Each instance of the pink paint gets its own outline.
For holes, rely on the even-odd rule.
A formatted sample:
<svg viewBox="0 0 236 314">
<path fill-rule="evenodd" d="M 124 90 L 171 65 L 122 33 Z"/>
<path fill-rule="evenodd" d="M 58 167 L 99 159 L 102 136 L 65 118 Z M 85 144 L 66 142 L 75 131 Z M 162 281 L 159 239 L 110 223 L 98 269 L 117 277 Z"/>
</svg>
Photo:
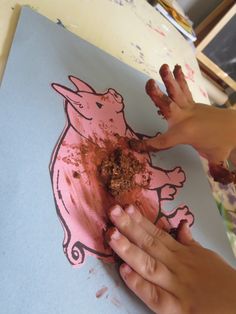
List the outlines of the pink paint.
<svg viewBox="0 0 236 314">
<path fill-rule="evenodd" d="M 157 33 L 164 37 L 167 35 L 159 28 L 153 26 L 150 20 L 147 24 L 148 27 Z"/>
<path fill-rule="evenodd" d="M 206 91 L 199 86 L 199 90 L 204 97 L 207 98 L 208 98 Z"/>
<path fill-rule="evenodd" d="M 195 72 L 187 62 L 185 65 L 186 70 L 185 77 L 187 80 L 192 80 L 190 81 L 195 82 L 194 76 L 195 74 Z"/>
<path fill-rule="evenodd" d="M 157 28 L 154 28 L 152 29 L 161 35 L 165 37 L 166 35 L 163 31 Z"/>
<path fill-rule="evenodd" d="M 74 91 L 58 84 L 51 85 L 64 99 L 64 106 L 66 114 L 66 125 L 53 151 L 50 166 L 50 172 L 58 216 L 64 230 L 63 250 L 71 265 L 77 266 L 84 263 L 86 256 L 91 255 L 108 262 L 115 262 L 111 249 L 104 241 L 104 236 L 108 221 L 107 211 L 111 205 L 117 203 L 121 205 L 130 204 L 135 204 L 142 214 L 159 226 L 169 229 L 178 225 L 180 220 L 184 218 L 188 220 L 190 225 L 193 223 L 193 216 L 186 205 L 178 207 L 169 212 L 164 209 L 165 201 L 172 201 L 175 197 L 177 192 L 183 187 L 185 180 L 184 171 L 179 167 L 169 170 L 152 166 L 149 154 L 141 154 L 132 152 L 140 162 L 145 164 L 146 173 L 150 176 L 150 182 L 148 186 L 140 186 L 133 190 L 125 192 L 119 198 L 115 199 L 107 193 L 98 175 L 98 167 L 104 158 L 117 147 L 121 147 L 125 152 L 129 152 L 128 140 L 139 138 L 127 123 L 124 112 L 125 103 L 122 96 L 112 88 L 103 93 L 97 93 L 91 86 L 76 77 L 68 77 L 77 89 Z M 137 176 L 137 184 L 141 179 Z"/>
<path fill-rule="evenodd" d="M 103 287 L 97 291 L 96 294 L 96 298 L 99 298 L 103 296 L 108 290 L 108 288 L 107 287 Z"/>
</svg>

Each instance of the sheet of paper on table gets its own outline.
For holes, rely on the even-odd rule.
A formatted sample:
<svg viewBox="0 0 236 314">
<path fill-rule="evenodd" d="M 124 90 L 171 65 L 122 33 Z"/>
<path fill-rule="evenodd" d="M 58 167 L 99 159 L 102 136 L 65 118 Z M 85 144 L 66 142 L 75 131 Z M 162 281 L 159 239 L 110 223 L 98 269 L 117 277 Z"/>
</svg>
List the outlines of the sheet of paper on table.
<svg viewBox="0 0 236 314">
<path fill-rule="evenodd" d="M 158 131 L 163 132 L 166 127 L 165 121 L 156 113 L 156 109 L 143 90 L 148 77 L 131 68 L 34 12 L 28 8 L 23 8 L 13 43 L 0 91 L 0 141 L 1 145 L 0 166 L 1 231 L 0 260 L 1 273 L 0 278 L 0 300 L 3 313 L 64 313 L 145 313 L 149 313 L 148 309 L 131 293 L 126 289 L 118 275 L 116 266 L 99 260 L 96 256 L 109 261 L 110 252 L 103 248 L 100 242 L 104 220 L 91 208 L 81 214 L 74 211 L 87 199 L 79 189 L 86 186 L 85 179 L 92 179 L 82 175 L 81 159 L 74 160 L 82 146 L 73 146 L 73 142 L 83 133 L 84 138 L 93 136 L 93 129 L 98 136 L 97 146 L 104 142 L 103 136 L 107 132 L 99 133 L 100 124 L 106 127 L 109 119 L 108 131 L 114 126 L 120 134 L 134 139 L 138 133 L 152 136 Z M 192 230 L 196 239 L 206 246 L 220 253 L 234 266 L 235 261 L 225 233 L 224 226 L 213 199 L 208 183 L 197 155 L 190 147 L 181 146 L 152 156 L 152 172 L 161 178 L 155 191 L 149 192 L 154 205 L 156 199 L 156 212 L 148 218 L 153 219 L 161 213 L 163 222 L 173 224 L 184 215 L 192 221 L 191 211 L 196 218 Z M 96 243 L 89 231 L 97 229 L 100 237 Z M 61 244 L 63 240 L 63 230 L 59 222 L 58 216 L 65 230 L 64 255 Z M 81 222 L 82 214 L 89 219 L 88 228 Z M 54 187 L 54 196 L 48 167 L 51 160 L 51 180 Z M 99 196 L 99 190 L 94 189 L 90 194 Z M 83 127 L 79 130 L 74 126 L 79 121 Z M 109 105 L 109 113 L 101 113 Z M 64 129 L 65 142 L 60 135 Z M 78 173 L 73 172 L 74 166 L 79 168 Z M 78 179 L 84 180 L 81 185 L 77 185 Z M 82 266 L 76 269 L 69 263 Z M 123 120 L 117 117 L 121 112 Z M 54 198 L 58 207 L 56 213 Z M 147 196 L 145 188 L 142 195 Z M 71 195 L 73 187 L 77 189 Z M 63 106 L 65 101 L 66 115 Z M 74 197 L 78 194 L 79 201 Z M 73 210 L 72 204 L 77 204 Z"/>
</svg>

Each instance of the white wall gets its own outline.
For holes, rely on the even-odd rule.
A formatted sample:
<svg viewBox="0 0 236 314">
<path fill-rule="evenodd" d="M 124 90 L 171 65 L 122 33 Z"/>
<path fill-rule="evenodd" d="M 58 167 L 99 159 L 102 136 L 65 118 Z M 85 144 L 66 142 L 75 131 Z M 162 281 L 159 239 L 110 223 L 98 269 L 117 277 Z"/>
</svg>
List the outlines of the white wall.
<svg viewBox="0 0 236 314">
<path fill-rule="evenodd" d="M 221 0 L 177 0 L 177 1 L 184 11 L 190 18 L 194 23 L 195 28 L 208 14 L 209 14 L 215 9 L 217 5 L 218 5 L 223 1 Z"/>
</svg>

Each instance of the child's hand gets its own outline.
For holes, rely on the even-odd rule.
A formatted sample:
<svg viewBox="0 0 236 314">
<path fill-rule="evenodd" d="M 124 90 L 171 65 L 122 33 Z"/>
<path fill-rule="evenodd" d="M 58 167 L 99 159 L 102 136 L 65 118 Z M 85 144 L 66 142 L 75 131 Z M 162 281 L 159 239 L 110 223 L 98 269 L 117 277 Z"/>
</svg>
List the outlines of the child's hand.
<svg viewBox="0 0 236 314">
<path fill-rule="evenodd" d="M 154 80 L 149 80 L 146 85 L 146 91 L 158 108 L 158 112 L 162 114 L 167 120 L 168 124 L 168 128 L 167 132 L 150 139 L 134 144 L 133 148 L 139 151 L 156 150 L 168 149 L 178 144 L 187 144 L 191 145 L 204 157 L 208 159 L 211 173 L 215 180 L 225 183 L 233 182 L 235 179 L 235 174 L 230 172 L 224 167 L 225 161 L 230 157 L 236 165 L 236 111 L 227 109 L 220 109 L 210 106 L 202 104 L 198 104 L 194 102 L 183 73 L 181 67 L 177 65 L 173 71 L 174 77 L 169 69 L 168 65 L 163 65 L 160 70 L 160 74 L 167 90 L 168 96 L 163 93 L 156 84 Z"/>
<path fill-rule="evenodd" d="M 160 314 L 190 314 L 194 313 L 209 314 L 236 313 L 236 300 L 235 296 L 236 284 L 236 271 L 228 265 L 215 253 L 203 247 L 193 239 L 186 223 L 184 222 L 180 225 L 178 236 L 178 242 L 172 238 L 169 234 L 164 231 L 159 229 L 140 214 L 140 212 L 130 205 L 125 211 L 118 205 L 111 209 L 109 215 L 111 220 L 116 227 L 108 230 L 107 235 L 109 243 L 112 248 L 121 258 L 124 262 L 120 268 L 120 273 L 126 284 L 151 310 Z"/>
</svg>

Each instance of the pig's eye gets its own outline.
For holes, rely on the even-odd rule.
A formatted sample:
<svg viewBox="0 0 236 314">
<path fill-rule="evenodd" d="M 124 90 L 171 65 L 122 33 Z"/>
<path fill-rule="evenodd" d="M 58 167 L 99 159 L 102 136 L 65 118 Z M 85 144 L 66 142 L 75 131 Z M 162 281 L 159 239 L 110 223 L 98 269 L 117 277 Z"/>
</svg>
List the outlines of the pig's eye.
<svg viewBox="0 0 236 314">
<path fill-rule="evenodd" d="M 104 105 L 98 102 L 96 102 L 97 107 L 98 107 L 100 110 L 103 106 Z"/>
</svg>

